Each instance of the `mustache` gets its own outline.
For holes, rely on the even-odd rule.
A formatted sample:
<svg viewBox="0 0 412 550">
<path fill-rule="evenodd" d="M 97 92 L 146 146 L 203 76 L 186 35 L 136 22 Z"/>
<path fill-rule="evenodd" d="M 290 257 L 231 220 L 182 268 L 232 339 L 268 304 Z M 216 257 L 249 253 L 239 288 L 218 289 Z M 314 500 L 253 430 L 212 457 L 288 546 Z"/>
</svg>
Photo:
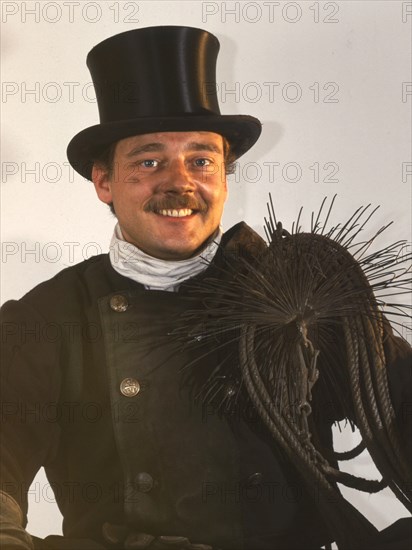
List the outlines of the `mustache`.
<svg viewBox="0 0 412 550">
<path fill-rule="evenodd" d="M 169 195 L 171 196 L 159 197 L 154 197 L 148 202 L 144 208 L 144 211 L 149 212 L 157 212 L 160 210 L 185 209 L 189 209 L 201 212 L 206 212 L 208 208 L 207 205 L 203 199 L 184 195 Z"/>
</svg>

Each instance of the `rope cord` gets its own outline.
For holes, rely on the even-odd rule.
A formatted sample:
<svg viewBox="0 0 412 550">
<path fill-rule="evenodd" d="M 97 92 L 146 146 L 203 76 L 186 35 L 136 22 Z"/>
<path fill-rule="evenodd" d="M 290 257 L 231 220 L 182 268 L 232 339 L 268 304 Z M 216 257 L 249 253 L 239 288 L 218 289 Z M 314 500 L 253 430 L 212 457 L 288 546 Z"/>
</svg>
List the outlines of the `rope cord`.
<svg viewBox="0 0 412 550">
<path fill-rule="evenodd" d="M 362 543 L 368 541 L 377 534 L 377 530 L 348 502 L 341 496 L 339 492 L 328 480 L 324 472 L 328 472 L 329 467 L 326 461 L 309 441 L 303 446 L 299 440 L 276 409 L 270 396 L 260 376 L 253 352 L 255 326 L 243 327 L 240 342 L 240 364 L 246 387 L 250 396 L 263 420 L 276 440 L 281 446 L 302 475 L 305 482 L 310 488 L 319 490 L 317 503 L 322 510 L 323 515 L 327 517 L 340 549 L 357 550 Z"/>
</svg>

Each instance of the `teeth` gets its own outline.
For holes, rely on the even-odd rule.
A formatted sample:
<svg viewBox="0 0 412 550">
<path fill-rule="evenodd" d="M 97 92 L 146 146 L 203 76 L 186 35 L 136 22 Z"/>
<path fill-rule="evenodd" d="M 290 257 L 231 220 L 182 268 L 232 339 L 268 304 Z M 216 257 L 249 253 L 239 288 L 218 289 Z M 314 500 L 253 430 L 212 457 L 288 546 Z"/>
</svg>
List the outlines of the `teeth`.
<svg viewBox="0 0 412 550">
<path fill-rule="evenodd" d="M 178 209 L 180 210 L 172 209 L 168 209 L 166 210 L 159 210 L 158 212 L 160 215 L 172 217 L 183 217 L 191 215 L 194 211 L 190 209 Z"/>
</svg>

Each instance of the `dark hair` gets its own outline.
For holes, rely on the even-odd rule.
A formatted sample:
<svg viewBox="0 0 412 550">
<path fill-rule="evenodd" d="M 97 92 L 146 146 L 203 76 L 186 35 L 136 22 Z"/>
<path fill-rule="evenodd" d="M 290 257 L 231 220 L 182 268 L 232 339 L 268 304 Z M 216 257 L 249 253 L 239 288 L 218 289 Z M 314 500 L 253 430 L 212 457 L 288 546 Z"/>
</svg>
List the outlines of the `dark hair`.
<svg viewBox="0 0 412 550">
<path fill-rule="evenodd" d="M 114 160 L 116 147 L 118 142 L 113 142 L 96 155 L 93 159 L 93 163 L 98 165 L 103 170 L 108 172 L 109 177 L 112 177 L 114 166 Z M 225 174 L 230 175 L 234 173 L 236 169 L 235 156 L 231 150 L 229 142 L 224 136 L 223 139 L 223 151 L 225 167 Z M 113 203 L 109 203 L 109 207 L 113 215 L 116 215 L 114 208 Z"/>
<path fill-rule="evenodd" d="M 94 156 L 93 160 L 93 164 L 97 164 L 100 168 L 108 172 L 109 176 L 111 176 L 113 172 L 114 159 L 117 142 L 114 142 L 109 145 L 104 148 L 104 149 Z"/>
</svg>

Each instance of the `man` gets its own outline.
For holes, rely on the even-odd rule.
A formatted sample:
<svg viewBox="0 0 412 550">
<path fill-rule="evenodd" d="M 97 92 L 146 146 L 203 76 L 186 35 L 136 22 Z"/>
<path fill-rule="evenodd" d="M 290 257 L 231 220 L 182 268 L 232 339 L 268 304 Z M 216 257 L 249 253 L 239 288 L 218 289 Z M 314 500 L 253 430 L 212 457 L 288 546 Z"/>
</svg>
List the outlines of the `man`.
<svg viewBox="0 0 412 550">
<path fill-rule="evenodd" d="M 184 312 L 205 310 L 197 285 L 206 284 L 210 277 L 229 285 L 246 267 L 257 265 L 265 252 L 264 241 L 242 222 L 222 236 L 220 222 L 227 192 L 225 171 L 260 137 L 260 122 L 249 116 L 221 116 L 214 89 L 218 40 L 206 31 L 184 27 L 155 27 L 123 33 L 103 41 L 90 52 L 88 60 L 98 98 L 101 122 L 74 137 L 68 148 L 68 159 L 80 174 L 93 181 L 98 197 L 112 208 L 118 220 L 110 251 L 64 271 L 15 302 L 8 302 L 4 308 L 5 345 L 3 368 L 3 401 L 14 409 L 6 418 L 2 441 L 2 470 L 3 510 L 1 539 L 4 548 L 64 548 L 77 549 L 110 548 L 262 550 L 318 548 L 334 540 L 334 533 L 316 510 L 315 499 L 284 452 L 275 444 L 267 427 L 255 416 L 217 414 L 217 409 L 204 408 L 196 397 L 212 378 L 223 399 L 233 395 L 240 380 L 214 374 L 223 363 L 239 371 L 236 348 L 218 338 L 204 349 L 202 331 L 191 334 L 184 347 L 174 333 Z M 32 538 L 23 530 L 29 484 L 43 464 L 64 517 L 64 537 Z M 330 417 L 317 422 L 322 446 L 330 446 Z M 49 327 L 59 327 L 59 338 L 42 337 Z M 90 418 L 90 404 L 100 413 Z"/>
</svg>

